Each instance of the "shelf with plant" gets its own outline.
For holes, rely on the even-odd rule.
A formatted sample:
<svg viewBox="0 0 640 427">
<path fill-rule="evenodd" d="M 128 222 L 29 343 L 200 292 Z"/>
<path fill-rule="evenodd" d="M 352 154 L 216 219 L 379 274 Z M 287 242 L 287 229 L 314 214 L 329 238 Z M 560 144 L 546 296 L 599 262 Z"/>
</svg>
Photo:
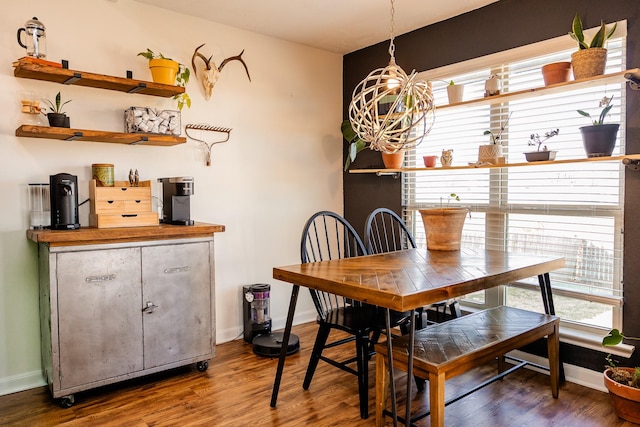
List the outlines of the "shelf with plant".
<svg viewBox="0 0 640 427">
<path fill-rule="evenodd" d="M 14 65 L 14 77 L 46 81 L 62 84 L 97 88 L 128 93 L 134 93 L 168 98 L 185 93 L 185 88 L 180 86 L 163 84 L 130 78 L 112 76 L 44 65 L 34 63 L 23 60 L 18 60 Z"/>
</svg>

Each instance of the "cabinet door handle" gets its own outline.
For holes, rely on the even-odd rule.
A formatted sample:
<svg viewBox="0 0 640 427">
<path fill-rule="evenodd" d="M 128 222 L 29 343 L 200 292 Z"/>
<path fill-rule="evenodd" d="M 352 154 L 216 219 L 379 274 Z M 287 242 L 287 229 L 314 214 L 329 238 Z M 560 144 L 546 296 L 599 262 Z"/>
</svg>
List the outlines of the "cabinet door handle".
<svg viewBox="0 0 640 427">
<path fill-rule="evenodd" d="M 146 314 L 152 314 L 158 306 L 149 301 L 149 302 L 146 303 L 146 307 L 142 309 L 142 312 Z"/>
<path fill-rule="evenodd" d="M 165 274 L 172 274 L 184 272 L 187 272 L 191 270 L 191 267 L 189 266 L 181 266 L 183 267 L 166 268 L 164 271 Z"/>
<path fill-rule="evenodd" d="M 117 279 L 115 274 L 108 274 L 110 275 L 106 275 L 90 276 L 86 277 L 85 280 L 87 283 L 91 283 L 109 281 Z"/>
</svg>

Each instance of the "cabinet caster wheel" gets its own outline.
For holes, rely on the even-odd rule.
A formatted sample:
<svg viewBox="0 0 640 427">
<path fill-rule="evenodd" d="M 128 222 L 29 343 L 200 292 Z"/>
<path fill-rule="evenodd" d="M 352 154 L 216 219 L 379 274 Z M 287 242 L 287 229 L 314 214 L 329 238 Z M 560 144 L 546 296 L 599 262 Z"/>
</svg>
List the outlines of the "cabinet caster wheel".
<svg viewBox="0 0 640 427">
<path fill-rule="evenodd" d="M 207 370 L 209 366 L 209 362 L 207 361 L 196 362 L 196 369 L 201 372 L 203 372 Z"/>
<path fill-rule="evenodd" d="M 75 402 L 75 400 L 74 395 L 68 395 L 70 396 L 65 396 L 60 399 L 59 403 L 62 408 L 68 408 L 72 407 Z"/>
</svg>

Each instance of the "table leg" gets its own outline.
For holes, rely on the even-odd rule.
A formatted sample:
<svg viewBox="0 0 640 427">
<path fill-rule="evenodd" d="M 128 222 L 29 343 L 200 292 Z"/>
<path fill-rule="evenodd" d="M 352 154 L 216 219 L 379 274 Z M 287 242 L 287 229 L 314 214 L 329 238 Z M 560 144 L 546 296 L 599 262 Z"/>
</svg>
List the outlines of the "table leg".
<svg viewBox="0 0 640 427">
<path fill-rule="evenodd" d="M 546 314 L 555 315 L 555 309 L 554 304 L 549 273 L 543 273 L 545 274 L 538 275 L 538 279 L 543 301 L 544 308 Z M 561 382 L 565 382 L 565 375 L 564 368 L 561 356 L 559 354 L 559 348 L 558 346 L 559 372 L 559 378 Z M 551 364 L 551 354 L 548 355 Z M 551 336 L 546 339 L 550 340 Z"/>
<path fill-rule="evenodd" d="M 300 286 L 294 284 L 292 290 L 288 313 L 283 338 L 282 345 L 279 358 L 276 375 L 273 388 L 270 407 L 275 408 L 281 380 L 288 349 L 288 344 L 291 332 L 293 319 L 297 302 Z"/>
<path fill-rule="evenodd" d="M 386 317 L 387 344 L 388 362 L 389 376 L 389 380 L 391 391 L 392 412 L 393 422 L 394 427 L 398 427 L 397 410 L 397 403 L 395 387 L 394 374 L 394 368 L 392 350 L 392 346 L 390 313 L 390 309 L 385 309 Z"/>
<path fill-rule="evenodd" d="M 414 346 L 415 324 L 415 310 L 412 309 L 410 312 L 410 321 L 408 353 L 407 372 L 406 406 L 405 411 L 405 426 L 408 427 L 411 425 L 411 391 L 413 379 L 413 364 Z"/>
</svg>

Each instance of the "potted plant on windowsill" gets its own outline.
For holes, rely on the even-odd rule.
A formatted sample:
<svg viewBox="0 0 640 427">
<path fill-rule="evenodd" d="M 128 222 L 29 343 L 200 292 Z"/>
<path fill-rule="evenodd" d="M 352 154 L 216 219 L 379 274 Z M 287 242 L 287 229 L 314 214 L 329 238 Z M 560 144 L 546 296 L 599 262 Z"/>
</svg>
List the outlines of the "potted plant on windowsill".
<svg viewBox="0 0 640 427">
<path fill-rule="evenodd" d="M 599 29 L 592 39 L 590 43 L 586 43 L 584 36 L 582 22 L 577 12 L 572 23 L 572 27 L 569 34 L 578 44 L 578 50 L 571 55 L 571 63 L 575 80 L 604 74 L 607 57 L 607 50 L 605 46 L 606 41 L 614 34 L 618 24 L 616 22 L 608 32 L 604 21 L 601 21 L 601 25 Z"/>
<path fill-rule="evenodd" d="M 46 114 L 51 127 L 59 127 L 70 128 L 70 119 L 62 109 L 67 103 L 71 102 L 71 99 L 61 103 L 61 92 L 58 92 L 55 98 L 54 102 L 45 98 L 45 102 L 49 105 L 50 112 Z"/>
<path fill-rule="evenodd" d="M 530 135 L 530 139 L 528 142 L 528 146 L 536 146 L 536 151 L 532 152 L 524 152 L 527 162 L 555 160 L 556 155 L 557 151 L 553 151 L 548 149 L 546 145 L 542 146 L 543 143 L 554 136 L 558 135 L 560 129 L 554 129 L 544 133 L 543 137 L 536 133 Z"/>
<path fill-rule="evenodd" d="M 600 100 L 599 105 L 602 109 L 597 119 L 595 119 L 587 112 L 583 110 L 576 110 L 579 114 L 588 118 L 593 124 L 579 128 L 581 133 L 584 147 L 587 157 L 607 157 L 612 155 L 615 145 L 620 124 L 604 124 L 604 121 L 613 106 L 611 103 L 613 99 L 613 96 L 609 98 L 605 97 Z"/>
<path fill-rule="evenodd" d="M 611 400 L 617 415 L 621 418 L 640 425 L 640 367 L 633 368 L 629 367 L 618 367 L 609 354 L 606 359 L 609 365 L 604 373 L 604 382 L 610 394 Z M 617 329 L 612 329 L 602 340 L 602 346 L 614 346 L 620 344 L 624 339 L 640 341 L 640 338 L 631 337 L 627 337 Z"/>
<path fill-rule="evenodd" d="M 149 68 L 151 72 L 153 81 L 157 83 L 185 87 L 189 80 L 190 74 L 190 70 L 184 65 L 170 58 L 166 57 L 161 53 L 156 54 L 148 48 L 146 52 L 140 52 L 136 55 L 149 59 Z M 189 109 L 191 105 L 191 100 L 188 94 L 185 92 L 172 98 L 178 102 L 178 109 L 181 110 L 186 105 Z"/>
<path fill-rule="evenodd" d="M 462 233 L 463 228 L 466 217 L 470 212 L 469 208 L 453 207 L 449 206 L 451 200 L 460 201 L 460 197 L 456 193 L 452 193 L 447 197 L 446 206 L 442 197 L 440 199 L 440 207 L 437 207 L 419 210 L 425 230 L 428 250 L 444 250 L 448 251 L 460 249 Z"/>
</svg>

